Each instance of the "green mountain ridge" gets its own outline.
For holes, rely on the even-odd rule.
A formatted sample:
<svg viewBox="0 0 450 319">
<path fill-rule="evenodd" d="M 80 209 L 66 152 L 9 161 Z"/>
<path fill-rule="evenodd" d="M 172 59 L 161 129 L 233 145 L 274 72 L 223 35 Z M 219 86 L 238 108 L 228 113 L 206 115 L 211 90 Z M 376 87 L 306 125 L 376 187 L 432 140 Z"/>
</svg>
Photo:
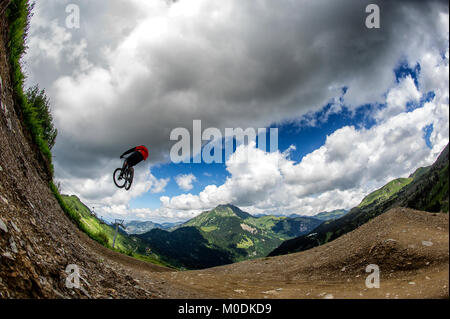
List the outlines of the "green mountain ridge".
<svg viewBox="0 0 450 319">
<path fill-rule="evenodd" d="M 195 227 L 182 227 L 169 232 L 161 229 L 154 229 L 144 234 L 136 235 L 136 237 L 148 243 L 152 248 L 164 261 L 181 269 L 195 269 L 208 268 L 232 263 L 233 261 L 229 256 L 228 252 L 208 242 L 204 237 L 202 232 Z"/>
<path fill-rule="evenodd" d="M 125 222 L 125 230 L 119 228 L 114 249 L 118 251 L 139 259 L 160 265 L 185 269 L 196 269 L 207 268 L 265 256 L 285 240 L 307 233 L 321 224 L 322 220 L 304 216 L 292 218 L 283 216 L 264 215 L 259 217 L 255 217 L 233 205 L 220 205 L 210 211 L 206 211 L 182 224 L 145 222 L 133 221 Z M 106 247 L 111 248 L 115 231 L 115 227 L 101 220 L 75 195 L 62 195 L 64 202 L 78 215 L 83 231 Z M 149 231 L 141 232 L 147 227 L 151 227 Z"/>
<path fill-rule="evenodd" d="M 448 175 L 449 153 L 449 145 L 447 145 L 438 158 L 432 166 L 418 169 L 406 179 L 397 179 L 390 182 L 381 188 L 366 196 L 360 204 L 345 215 L 338 219 L 325 222 L 316 228 L 313 232 L 285 241 L 277 248 L 268 255 L 273 256 L 303 251 L 329 242 L 357 228 L 371 219 L 381 214 L 394 207 L 404 207 L 432 212 L 449 212 L 449 179 Z"/>
<path fill-rule="evenodd" d="M 302 217 L 292 218 L 267 215 L 259 217 L 255 217 L 233 205 L 220 205 L 210 211 L 206 211 L 188 221 L 169 232 L 157 229 L 152 230 L 144 234 L 138 235 L 138 237 L 148 242 L 157 253 L 173 263 L 186 268 L 203 268 L 265 256 L 285 240 L 307 233 L 321 224 L 323 221 L 309 217 Z M 191 252 L 196 250 L 197 256 Z M 215 260 L 211 260 L 211 256 L 215 256 Z M 182 238 L 181 233 L 187 236 Z"/>
<path fill-rule="evenodd" d="M 161 229 L 168 230 L 181 224 L 182 223 L 157 223 L 150 221 L 143 221 L 134 220 L 123 223 L 126 228 L 125 227 L 125 232 L 130 235 L 138 234 L 142 234 L 147 232 L 153 229 L 157 228 Z"/>
<path fill-rule="evenodd" d="M 327 221 L 337 219 L 343 216 L 348 213 L 348 210 L 340 209 L 336 210 L 335 210 L 328 212 L 327 211 L 311 216 L 312 217 L 320 220 Z"/>
<path fill-rule="evenodd" d="M 413 176 L 408 178 L 399 178 L 391 181 L 379 189 L 371 193 L 365 197 L 357 207 L 362 208 L 371 204 L 385 201 L 392 197 L 396 193 L 404 187 L 413 181 Z"/>
<path fill-rule="evenodd" d="M 432 211 L 448 211 L 448 145 L 433 166 L 418 169 L 407 178 L 395 179 L 379 189 L 367 195 L 358 206 L 349 211 L 343 210 L 336 210 L 329 212 L 323 212 L 311 217 L 298 215 L 284 216 L 264 215 L 254 216 L 231 204 L 218 206 L 178 225 L 133 221 L 126 223 L 128 233 L 122 230 L 119 233 L 116 242 L 116 249 L 132 256 L 152 262 L 184 269 L 198 269 L 212 267 L 257 258 L 305 250 L 331 241 L 356 228 L 390 208 L 400 206 Z M 64 196 L 64 201 L 79 214 L 84 230 L 95 239 L 102 238 L 105 246 L 111 247 L 115 228 L 101 222 L 76 196 Z"/>
<path fill-rule="evenodd" d="M 104 246 L 112 249 L 112 245 L 115 231 L 115 228 L 97 218 L 90 210 L 76 195 L 61 195 L 62 198 L 65 204 L 71 208 L 78 216 L 83 231 L 92 238 Z M 119 228 L 119 230 L 116 238 L 114 250 L 121 252 L 135 258 L 155 264 L 165 266 L 171 267 L 171 264 L 161 260 L 160 256 L 154 253 L 146 242 L 134 236 L 128 236 L 126 232 Z"/>
</svg>

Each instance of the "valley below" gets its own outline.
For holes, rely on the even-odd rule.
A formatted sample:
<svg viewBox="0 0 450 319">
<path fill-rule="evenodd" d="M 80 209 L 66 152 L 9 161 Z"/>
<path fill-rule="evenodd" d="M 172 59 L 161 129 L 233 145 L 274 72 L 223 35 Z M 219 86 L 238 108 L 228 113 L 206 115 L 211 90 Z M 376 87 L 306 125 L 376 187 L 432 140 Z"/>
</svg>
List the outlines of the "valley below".
<svg viewBox="0 0 450 319">
<path fill-rule="evenodd" d="M 448 261 L 449 257 L 448 228 L 448 214 L 436 214 L 408 209 L 398 208 L 390 211 L 334 241 L 307 251 L 288 255 L 251 260 L 229 265 L 194 271 L 175 271 L 164 268 L 153 267 L 148 264 L 111 251 L 86 238 L 90 249 L 114 269 L 125 271 L 135 285 L 129 288 L 137 292 L 147 292 L 149 296 L 160 298 L 253 298 L 261 299 L 284 298 L 385 298 L 389 299 L 408 298 L 448 298 Z M 366 280 L 370 273 L 366 273 L 366 267 L 372 264 L 378 265 L 380 269 L 380 288 L 370 288 L 366 287 Z"/>
</svg>

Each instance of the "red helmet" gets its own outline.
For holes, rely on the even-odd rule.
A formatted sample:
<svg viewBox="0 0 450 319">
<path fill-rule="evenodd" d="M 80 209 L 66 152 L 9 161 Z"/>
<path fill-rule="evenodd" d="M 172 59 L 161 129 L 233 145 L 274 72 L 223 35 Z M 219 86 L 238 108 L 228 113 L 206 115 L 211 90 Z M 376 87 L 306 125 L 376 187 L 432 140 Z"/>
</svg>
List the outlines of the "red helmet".
<svg viewBox="0 0 450 319">
<path fill-rule="evenodd" d="M 149 152 L 147 148 L 143 145 L 139 146 L 137 146 L 136 149 L 138 151 L 141 153 L 145 161 L 148 158 Z"/>
</svg>

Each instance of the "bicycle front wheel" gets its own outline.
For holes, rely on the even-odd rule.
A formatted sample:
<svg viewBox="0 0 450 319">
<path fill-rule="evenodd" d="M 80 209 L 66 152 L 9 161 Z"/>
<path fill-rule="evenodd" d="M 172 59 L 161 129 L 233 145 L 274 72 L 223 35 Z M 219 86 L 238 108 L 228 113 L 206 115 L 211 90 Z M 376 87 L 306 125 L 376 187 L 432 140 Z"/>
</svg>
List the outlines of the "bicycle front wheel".
<svg viewBox="0 0 450 319">
<path fill-rule="evenodd" d="M 126 176 L 120 177 L 122 170 L 121 168 L 118 168 L 114 171 L 113 178 L 115 184 L 118 188 L 122 188 L 126 186 L 125 185 L 127 181 Z"/>
<path fill-rule="evenodd" d="M 126 180 L 127 180 L 125 184 L 125 189 L 128 191 L 131 187 L 132 181 L 133 183 L 134 173 L 134 168 L 132 167 L 127 171 L 127 175 Z"/>
</svg>

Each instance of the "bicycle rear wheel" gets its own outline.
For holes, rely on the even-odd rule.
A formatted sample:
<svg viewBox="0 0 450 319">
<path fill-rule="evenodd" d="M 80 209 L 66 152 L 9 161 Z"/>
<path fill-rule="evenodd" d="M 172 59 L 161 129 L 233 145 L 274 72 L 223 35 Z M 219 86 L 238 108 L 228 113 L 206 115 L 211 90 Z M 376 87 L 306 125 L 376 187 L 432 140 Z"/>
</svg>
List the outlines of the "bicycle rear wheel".
<svg viewBox="0 0 450 319">
<path fill-rule="evenodd" d="M 134 169 L 132 166 L 127 172 L 125 187 L 126 190 L 128 191 L 131 187 L 132 181 L 133 183 L 134 173 Z"/>
<path fill-rule="evenodd" d="M 115 185 L 119 188 L 124 188 L 126 185 L 127 180 L 126 176 L 120 177 L 122 170 L 121 168 L 118 168 L 114 171 L 113 178 Z"/>
</svg>

